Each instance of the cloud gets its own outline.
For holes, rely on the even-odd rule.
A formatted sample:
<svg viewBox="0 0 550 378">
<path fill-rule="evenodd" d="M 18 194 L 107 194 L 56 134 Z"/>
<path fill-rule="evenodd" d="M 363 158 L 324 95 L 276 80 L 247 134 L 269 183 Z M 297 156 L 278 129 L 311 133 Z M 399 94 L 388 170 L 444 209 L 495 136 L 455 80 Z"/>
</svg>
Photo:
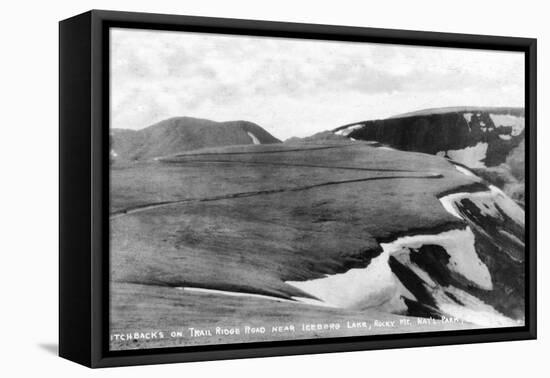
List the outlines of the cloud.
<svg viewBox="0 0 550 378">
<path fill-rule="evenodd" d="M 139 129 L 169 117 L 184 115 L 218 120 L 245 119 L 258 123 L 279 138 L 287 138 L 294 135 L 305 136 L 346 123 L 365 119 L 380 118 L 424 107 L 463 105 L 505 105 L 522 106 L 524 102 L 524 78 L 522 53 L 340 42 L 268 38 L 177 32 L 113 29 L 111 35 L 111 127 Z"/>
</svg>

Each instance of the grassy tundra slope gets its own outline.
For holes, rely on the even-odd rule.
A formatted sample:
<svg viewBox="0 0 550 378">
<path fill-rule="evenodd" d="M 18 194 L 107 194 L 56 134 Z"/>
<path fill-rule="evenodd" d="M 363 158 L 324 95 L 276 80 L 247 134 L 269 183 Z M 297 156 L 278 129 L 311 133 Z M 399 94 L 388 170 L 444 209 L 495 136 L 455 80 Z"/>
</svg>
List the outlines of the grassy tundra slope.
<svg viewBox="0 0 550 378">
<path fill-rule="evenodd" d="M 375 319 L 395 320 L 427 311 L 424 305 L 412 303 L 400 313 L 384 311 L 383 306 L 339 308 L 322 307 L 321 299 L 291 283 L 318 279 L 365 268 L 383 253 L 382 244 L 404 235 L 433 234 L 466 227 L 466 222 L 449 213 L 438 198 L 447 193 L 487 190 L 479 178 L 461 173 L 443 157 L 377 148 L 361 142 L 344 141 L 318 144 L 291 144 L 238 146 L 205 149 L 172 155 L 157 161 L 113 164 L 111 177 L 111 333 L 150 330 L 168 330 L 247 324 L 261 326 L 293 323 L 353 321 Z M 420 331 L 428 329 L 424 325 L 416 328 L 366 329 L 356 330 L 342 329 L 328 333 L 299 331 L 290 336 L 260 334 L 223 338 L 223 342 L 261 341 L 283 338 L 305 338 Z M 112 348 L 150 347 L 217 343 L 221 340 L 217 336 L 194 338 L 186 334 L 179 339 L 120 342 L 112 341 Z M 440 324 L 429 330 L 465 327 L 461 324 Z M 404 284 L 414 293 L 413 281 L 403 279 Z M 405 267 L 399 271 L 410 275 Z"/>
</svg>

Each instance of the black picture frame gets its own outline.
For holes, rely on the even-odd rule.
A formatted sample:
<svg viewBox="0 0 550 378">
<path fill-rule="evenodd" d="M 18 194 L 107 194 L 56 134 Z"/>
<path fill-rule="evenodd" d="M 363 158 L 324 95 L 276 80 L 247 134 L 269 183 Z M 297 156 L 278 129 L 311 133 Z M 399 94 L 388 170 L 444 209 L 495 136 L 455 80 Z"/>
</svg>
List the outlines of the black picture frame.
<svg viewBox="0 0 550 378">
<path fill-rule="evenodd" d="M 59 356 L 90 367 L 101 367 L 257 357 L 458 344 L 536 339 L 536 151 L 536 39 L 336 26 L 153 14 L 93 10 L 59 22 L 59 90 L 59 123 L 60 127 L 59 154 L 60 190 L 59 263 Z M 109 220 L 108 216 L 109 182 L 108 178 L 109 156 L 109 78 L 108 57 L 109 49 L 108 28 L 117 27 L 246 35 L 383 43 L 495 50 L 521 51 L 525 53 L 526 181 L 526 224 L 528 236 L 526 240 L 526 314 L 524 327 L 320 339 L 120 351 L 108 351 L 108 308 Z"/>
</svg>

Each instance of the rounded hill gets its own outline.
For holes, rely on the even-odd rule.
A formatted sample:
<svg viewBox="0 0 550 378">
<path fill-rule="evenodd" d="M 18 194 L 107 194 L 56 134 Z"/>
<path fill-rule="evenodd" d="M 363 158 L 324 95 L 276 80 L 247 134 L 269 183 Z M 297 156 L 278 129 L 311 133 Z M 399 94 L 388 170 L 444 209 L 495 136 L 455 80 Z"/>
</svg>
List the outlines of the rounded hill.
<svg viewBox="0 0 550 378">
<path fill-rule="evenodd" d="M 209 147 L 254 144 L 267 144 L 280 143 L 280 141 L 257 124 L 246 121 L 237 121 L 219 122 L 203 119 L 188 117 L 174 117 L 162 121 L 141 130 L 115 129 L 111 130 L 111 157 L 117 160 L 147 160 L 177 153 Z"/>
</svg>

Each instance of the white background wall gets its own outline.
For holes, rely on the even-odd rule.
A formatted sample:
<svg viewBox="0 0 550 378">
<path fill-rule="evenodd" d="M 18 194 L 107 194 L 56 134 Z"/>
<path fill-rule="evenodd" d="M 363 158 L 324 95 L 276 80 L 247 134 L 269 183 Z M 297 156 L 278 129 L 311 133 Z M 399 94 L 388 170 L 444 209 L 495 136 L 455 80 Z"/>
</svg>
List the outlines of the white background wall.
<svg viewBox="0 0 550 378">
<path fill-rule="evenodd" d="M 548 266 L 547 250 L 550 244 L 544 237 L 548 226 L 549 203 L 545 197 L 539 200 L 539 341 L 348 353 L 111 369 L 93 372 L 54 356 L 57 340 L 58 154 L 57 102 L 58 21 L 92 8 L 347 25 L 534 37 L 539 38 L 539 157 L 539 194 L 549 187 L 544 165 L 549 162 L 546 101 L 548 96 L 550 32 L 544 1 L 430 1 L 426 0 L 320 1 L 279 0 L 275 1 L 221 0 L 190 0 L 182 1 L 144 0 L 19 1 L 5 1 L 2 8 L 0 73 L 1 109 L 0 116 L 1 198 L 1 244 L 0 375 L 5 377 L 46 375 L 78 377 L 83 376 L 134 377 L 167 376 L 194 377 L 252 377 L 313 376 L 317 377 L 352 376 L 415 376 L 438 375 L 445 377 L 517 377 L 523 375 L 542 376 L 548 368 L 549 332 L 545 316 L 548 312 L 548 300 L 542 301 L 550 280 L 542 273 Z"/>
</svg>

